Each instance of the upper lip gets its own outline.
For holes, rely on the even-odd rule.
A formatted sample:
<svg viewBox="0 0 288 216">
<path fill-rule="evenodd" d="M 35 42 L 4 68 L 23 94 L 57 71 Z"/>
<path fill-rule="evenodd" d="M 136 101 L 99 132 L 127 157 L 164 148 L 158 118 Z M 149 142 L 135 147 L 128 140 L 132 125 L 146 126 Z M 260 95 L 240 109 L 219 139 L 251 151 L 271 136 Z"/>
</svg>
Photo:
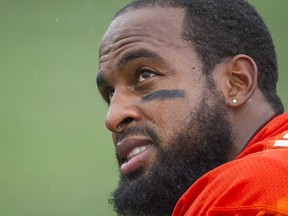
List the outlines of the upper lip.
<svg viewBox="0 0 288 216">
<path fill-rule="evenodd" d="M 117 143 L 116 147 L 116 151 L 117 155 L 120 160 L 119 162 L 123 163 L 128 160 L 127 159 L 128 154 L 134 149 L 138 147 L 143 146 L 152 145 L 152 140 L 146 137 L 131 137 L 127 138 L 124 138 L 121 142 Z"/>
</svg>

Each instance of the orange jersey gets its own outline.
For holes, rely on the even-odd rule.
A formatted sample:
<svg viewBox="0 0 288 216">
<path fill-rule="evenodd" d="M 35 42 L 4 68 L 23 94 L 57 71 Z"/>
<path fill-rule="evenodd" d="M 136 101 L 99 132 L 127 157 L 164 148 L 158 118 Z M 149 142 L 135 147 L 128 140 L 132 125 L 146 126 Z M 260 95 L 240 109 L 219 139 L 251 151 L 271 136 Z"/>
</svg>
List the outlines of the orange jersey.
<svg viewBox="0 0 288 216">
<path fill-rule="evenodd" d="M 177 203 L 172 216 L 218 216 L 222 215 L 227 216 L 255 216 L 288 215 L 288 113 L 277 116 L 265 126 L 255 135 L 242 152 L 236 159 L 220 166 L 207 173 L 197 180 L 182 196 Z"/>
</svg>

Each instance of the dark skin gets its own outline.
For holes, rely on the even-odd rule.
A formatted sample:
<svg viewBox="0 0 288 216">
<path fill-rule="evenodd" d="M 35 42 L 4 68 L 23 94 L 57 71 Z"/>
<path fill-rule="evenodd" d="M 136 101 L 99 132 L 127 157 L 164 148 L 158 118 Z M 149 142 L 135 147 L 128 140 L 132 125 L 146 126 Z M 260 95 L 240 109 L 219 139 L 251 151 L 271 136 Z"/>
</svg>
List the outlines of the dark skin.
<svg viewBox="0 0 288 216">
<path fill-rule="evenodd" d="M 125 12 L 114 20 L 104 36 L 101 44 L 100 53 L 99 71 L 97 77 L 98 89 L 109 105 L 106 121 L 106 126 L 112 133 L 113 141 L 115 145 L 119 164 L 122 175 L 130 175 L 142 169 L 143 176 L 149 171 L 156 159 L 158 152 L 154 144 L 148 136 L 129 133 L 129 127 L 150 127 L 156 132 L 164 149 L 166 144 L 176 134 L 180 132 L 182 124 L 186 124 L 189 114 L 198 107 L 204 96 L 208 104 L 214 101 L 207 87 L 208 78 L 202 74 L 202 64 L 192 46 L 190 42 L 186 41 L 182 38 L 184 12 L 182 9 L 154 7 Z M 256 131 L 275 114 L 265 100 L 257 85 L 257 67 L 253 59 L 248 56 L 241 54 L 224 60 L 215 67 L 211 78 L 223 96 L 231 124 L 234 141 L 229 157 L 231 160 L 239 154 Z M 233 99 L 237 99 L 237 103 L 232 103 Z"/>
</svg>

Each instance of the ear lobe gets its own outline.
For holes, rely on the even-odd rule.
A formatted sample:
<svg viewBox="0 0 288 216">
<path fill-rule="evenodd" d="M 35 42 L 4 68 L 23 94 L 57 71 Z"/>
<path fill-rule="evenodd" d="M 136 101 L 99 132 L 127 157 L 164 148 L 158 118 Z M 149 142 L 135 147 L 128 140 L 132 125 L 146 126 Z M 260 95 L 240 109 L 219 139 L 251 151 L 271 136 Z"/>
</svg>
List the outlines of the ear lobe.
<svg viewBox="0 0 288 216">
<path fill-rule="evenodd" d="M 258 71 L 256 64 L 253 59 L 246 55 L 240 54 L 233 57 L 228 63 L 228 68 L 227 68 L 229 83 L 229 88 L 227 94 L 227 105 L 232 108 L 239 108 L 249 100 L 255 91 L 257 87 L 257 83 Z"/>
</svg>

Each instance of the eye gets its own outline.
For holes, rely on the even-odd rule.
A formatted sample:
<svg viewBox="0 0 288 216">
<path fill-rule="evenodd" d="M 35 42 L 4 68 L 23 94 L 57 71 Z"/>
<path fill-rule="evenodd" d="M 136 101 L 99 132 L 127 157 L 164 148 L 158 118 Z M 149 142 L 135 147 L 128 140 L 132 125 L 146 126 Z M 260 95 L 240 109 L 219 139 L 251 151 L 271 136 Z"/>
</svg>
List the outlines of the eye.
<svg viewBox="0 0 288 216">
<path fill-rule="evenodd" d="M 148 69 L 141 69 L 139 73 L 139 80 L 137 81 L 141 82 L 149 78 L 156 76 L 155 72 L 152 71 Z"/>
<path fill-rule="evenodd" d="M 114 88 L 108 88 L 104 90 L 102 94 L 104 100 L 109 104 L 110 104 L 110 102 L 112 99 L 115 91 Z"/>
<path fill-rule="evenodd" d="M 108 98 L 110 102 L 114 94 L 115 90 L 114 89 L 110 89 L 108 92 Z"/>
</svg>

